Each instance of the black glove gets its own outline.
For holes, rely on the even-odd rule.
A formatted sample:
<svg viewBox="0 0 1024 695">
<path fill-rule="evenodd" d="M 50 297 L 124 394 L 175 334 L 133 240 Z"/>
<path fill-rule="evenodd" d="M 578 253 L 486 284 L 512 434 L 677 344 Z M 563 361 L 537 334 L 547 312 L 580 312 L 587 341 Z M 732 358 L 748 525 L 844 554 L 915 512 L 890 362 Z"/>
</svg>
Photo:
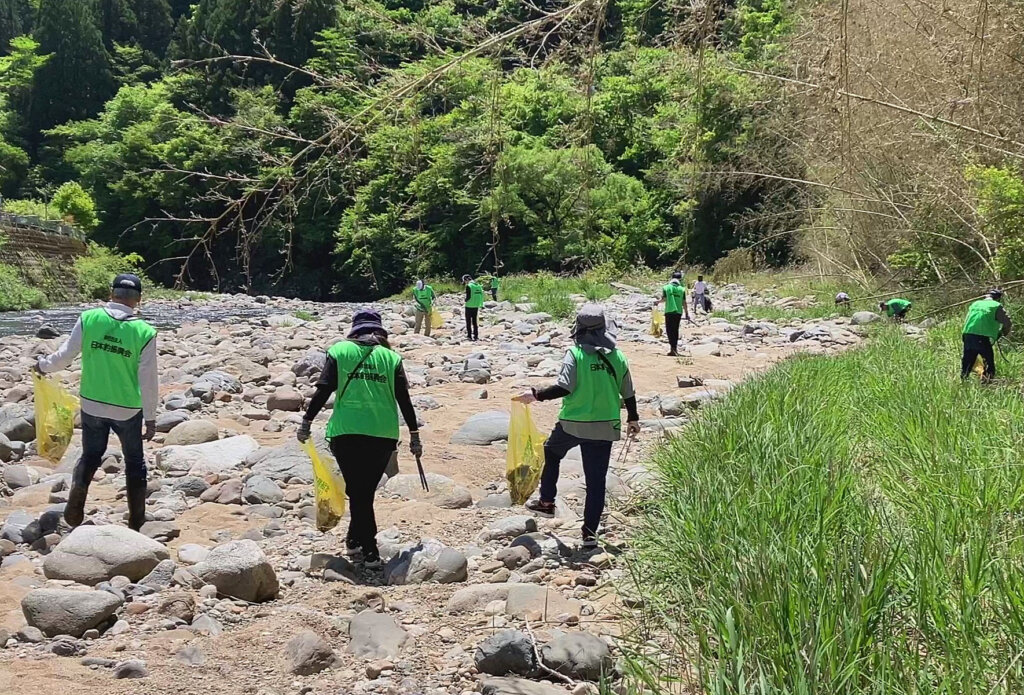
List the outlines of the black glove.
<svg viewBox="0 0 1024 695">
<path fill-rule="evenodd" d="M 423 452 L 423 448 L 419 433 L 418 432 L 410 433 L 410 452 L 416 457 L 422 456 Z"/>
<path fill-rule="evenodd" d="M 156 422 L 151 420 L 145 422 L 145 430 L 142 438 L 146 441 L 152 441 L 155 436 L 156 432 Z"/>
<path fill-rule="evenodd" d="M 311 421 L 304 418 L 298 429 L 296 435 L 299 442 L 304 443 L 311 437 Z"/>
</svg>

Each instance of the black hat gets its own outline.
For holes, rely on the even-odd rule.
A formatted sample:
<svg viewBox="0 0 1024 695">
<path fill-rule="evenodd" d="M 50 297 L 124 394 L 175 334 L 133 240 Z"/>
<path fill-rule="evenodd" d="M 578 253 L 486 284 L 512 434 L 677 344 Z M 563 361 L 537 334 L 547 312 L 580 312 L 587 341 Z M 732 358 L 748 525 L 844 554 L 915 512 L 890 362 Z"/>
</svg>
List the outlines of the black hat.
<svg viewBox="0 0 1024 695">
<path fill-rule="evenodd" d="M 378 312 L 368 308 L 364 308 L 356 312 L 353 317 L 352 327 L 348 335 L 351 338 L 366 333 L 378 331 L 386 332 L 382 324 L 382 320 L 381 316 Z"/>
<path fill-rule="evenodd" d="M 680 271 L 677 271 L 673 272 L 672 277 L 674 279 L 682 279 L 684 274 Z"/>
<path fill-rule="evenodd" d="M 116 290 L 121 289 L 132 290 L 141 294 L 142 292 L 142 284 L 141 280 L 137 275 L 131 274 L 120 274 L 112 281 L 112 289 Z"/>
<path fill-rule="evenodd" d="M 1004 293 L 1002 289 L 998 288 L 994 288 L 989 290 L 987 294 L 993 299 L 998 301 L 998 300 L 1002 299 Z"/>
</svg>

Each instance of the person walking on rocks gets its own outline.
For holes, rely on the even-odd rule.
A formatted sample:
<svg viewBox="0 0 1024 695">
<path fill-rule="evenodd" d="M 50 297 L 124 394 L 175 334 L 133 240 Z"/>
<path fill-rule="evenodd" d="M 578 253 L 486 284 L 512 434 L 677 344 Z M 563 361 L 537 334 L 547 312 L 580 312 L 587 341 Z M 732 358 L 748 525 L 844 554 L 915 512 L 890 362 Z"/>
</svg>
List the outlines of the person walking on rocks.
<svg viewBox="0 0 1024 695">
<path fill-rule="evenodd" d="M 695 283 L 693 289 L 693 297 L 692 301 L 694 310 L 694 315 L 696 315 L 699 308 L 702 313 L 708 313 L 706 309 L 706 299 L 708 288 L 703 275 L 699 275 Z"/>
<path fill-rule="evenodd" d="M 466 287 L 465 304 L 465 314 L 467 334 L 467 338 L 471 341 L 479 341 L 479 329 L 478 322 L 480 309 L 483 308 L 484 300 L 484 290 L 481 284 L 468 275 L 464 275 L 462 280 Z"/>
<path fill-rule="evenodd" d="M 677 271 L 673 273 L 671 281 L 663 287 L 661 299 L 664 303 L 664 314 L 666 331 L 670 345 L 669 356 L 678 356 L 679 329 L 684 312 L 687 321 L 691 320 L 686 300 L 686 293 L 682 283 L 683 274 Z"/>
<path fill-rule="evenodd" d="M 354 556 L 361 556 L 365 566 L 372 568 L 380 565 L 374 504 L 376 489 L 397 446 L 399 438 L 399 409 L 409 428 L 411 453 L 421 457 L 423 450 L 402 358 L 391 349 L 379 312 L 364 308 L 354 315 L 351 330 L 346 339 L 331 346 L 313 396 L 297 433 L 298 441 L 305 442 L 310 436 L 312 423 L 334 393 L 333 410 L 327 425 L 326 437 L 345 481 L 351 516 L 346 542 L 347 549 Z"/>
<path fill-rule="evenodd" d="M 518 401 L 525 403 L 563 399 L 559 419 L 544 447 L 545 461 L 541 479 L 539 499 L 526 504 L 528 509 L 544 516 L 553 517 L 561 462 L 570 449 L 580 446 L 586 484 L 586 496 L 582 536 L 585 549 L 597 548 L 598 528 L 605 504 L 606 481 L 613 442 L 621 438 L 621 398 L 627 411 L 627 436 L 635 437 L 640 430 L 634 386 L 626 357 L 616 346 L 615 334 L 607 322 L 603 308 L 597 304 L 586 304 L 579 311 L 572 336 L 575 344 L 565 355 L 556 384 L 542 389 L 534 389 L 517 397 Z"/>
<path fill-rule="evenodd" d="M 906 318 L 907 314 L 912 307 L 912 302 L 908 300 L 900 298 L 894 298 L 887 301 L 880 302 L 879 307 L 880 311 L 884 312 L 888 317 L 893 318 L 895 322 L 902 323 Z"/>
<path fill-rule="evenodd" d="M 415 320 L 414 333 L 419 334 L 422 325 L 424 328 L 424 335 L 430 338 L 432 330 L 431 315 L 433 306 L 433 302 L 436 298 L 436 294 L 430 285 L 425 284 L 423 280 L 418 279 L 412 291 L 415 305 Z"/>
<path fill-rule="evenodd" d="M 1001 337 L 1009 335 L 1012 329 L 1012 323 L 1002 304 L 1003 291 L 997 288 L 989 291 L 983 299 L 976 301 L 970 305 L 962 332 L 963 350 L 961 369 L 961 378 L 967 380 L 977 359 L 981 357 L 984 363 L 983 382 L 990 382 L 996 375 L 994 345 Z"/>
<path fill-rule="evenodd" d="M 501 283 L 500 279 L 496 276 L 491 276 L 489 283 L 489 288 L 491 296 L 493 301 L 498 302 L 498 292 L 500 288 Z"/>
<path fill-rule="evenodd" d="M 80 391 L 81 401 L 82 454 L 74 470 L 64 518 L 71 527 L 82 525 L 89 486 L 106 453 L 109 434 L 112 430 L 120 440 L 125 467 L 130 529 L 138 531 L 145 522 L 147 477 L 143 440 L 150 441 L 155 435 L 155 419 L 159 396 L 156 330 L 134 314 L 142 297 L 142 282 L 138 276 L 123 273 L 113 280 L 109 302 L 105 306 L 86 311 L 78 319 L 69 337 L 53 355 L 39 359 L 36 369 L 43 375 L 67 368 L 78 354 L 82 355 Z"/>
</svg>

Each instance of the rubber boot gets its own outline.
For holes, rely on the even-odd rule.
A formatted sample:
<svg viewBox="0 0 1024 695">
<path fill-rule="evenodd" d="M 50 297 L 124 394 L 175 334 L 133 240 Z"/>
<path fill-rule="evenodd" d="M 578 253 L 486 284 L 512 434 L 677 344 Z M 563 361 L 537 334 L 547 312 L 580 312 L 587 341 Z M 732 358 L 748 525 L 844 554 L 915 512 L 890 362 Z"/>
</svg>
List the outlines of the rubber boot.
<svg viewBox="0 0 1024 695">
<path fill-rule="evenodd" d="M 129 480 L 127 483 L 127 491 L 129 514 L 129 527 L 135 531 L 139 531 L 146 520 L 146 498 L 147 484 L 145 480 L 140 481 L 136 480 Z"/>
<path fill-rule="evenodd" d="M 84 519 L 85 506 L 88 493 L 88 486 L 73 484 L 69 492 L 68 501 L 65 507 L 64 516 L 65 521 L 71 528 L 75 528 L 79 526 L 83 523 Z"/>
</svg>

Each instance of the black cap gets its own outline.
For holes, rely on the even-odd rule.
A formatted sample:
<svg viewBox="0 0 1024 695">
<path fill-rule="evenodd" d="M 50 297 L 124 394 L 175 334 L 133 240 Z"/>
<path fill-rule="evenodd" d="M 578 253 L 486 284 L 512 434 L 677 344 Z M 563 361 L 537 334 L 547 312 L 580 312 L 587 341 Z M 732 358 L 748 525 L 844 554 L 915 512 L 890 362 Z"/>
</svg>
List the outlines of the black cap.
<svg viewBox="0 0 1024 695">
<path fill-rule="evenodd" d="M 677 271 L 673 272 L 672 277 L 674 279 L 682 279 L 683 275 L 684 274 L 680 271 Z"/>
<path fill-rule="evenodd" d="M 113 280 L 112 289 L 122 289 L 133 290 L 141 294 L 142 292 L 142 284 L 141 280 L 137 275 L 131 274 L 120 274 Z"/>
<path fill-rule="evenodd" d="M 1001 288 L 994 288 L 988 291 L 988 295 L 993 299 L 998 301 L 1002 299 L 1004 293 Z"/>
</svg>

